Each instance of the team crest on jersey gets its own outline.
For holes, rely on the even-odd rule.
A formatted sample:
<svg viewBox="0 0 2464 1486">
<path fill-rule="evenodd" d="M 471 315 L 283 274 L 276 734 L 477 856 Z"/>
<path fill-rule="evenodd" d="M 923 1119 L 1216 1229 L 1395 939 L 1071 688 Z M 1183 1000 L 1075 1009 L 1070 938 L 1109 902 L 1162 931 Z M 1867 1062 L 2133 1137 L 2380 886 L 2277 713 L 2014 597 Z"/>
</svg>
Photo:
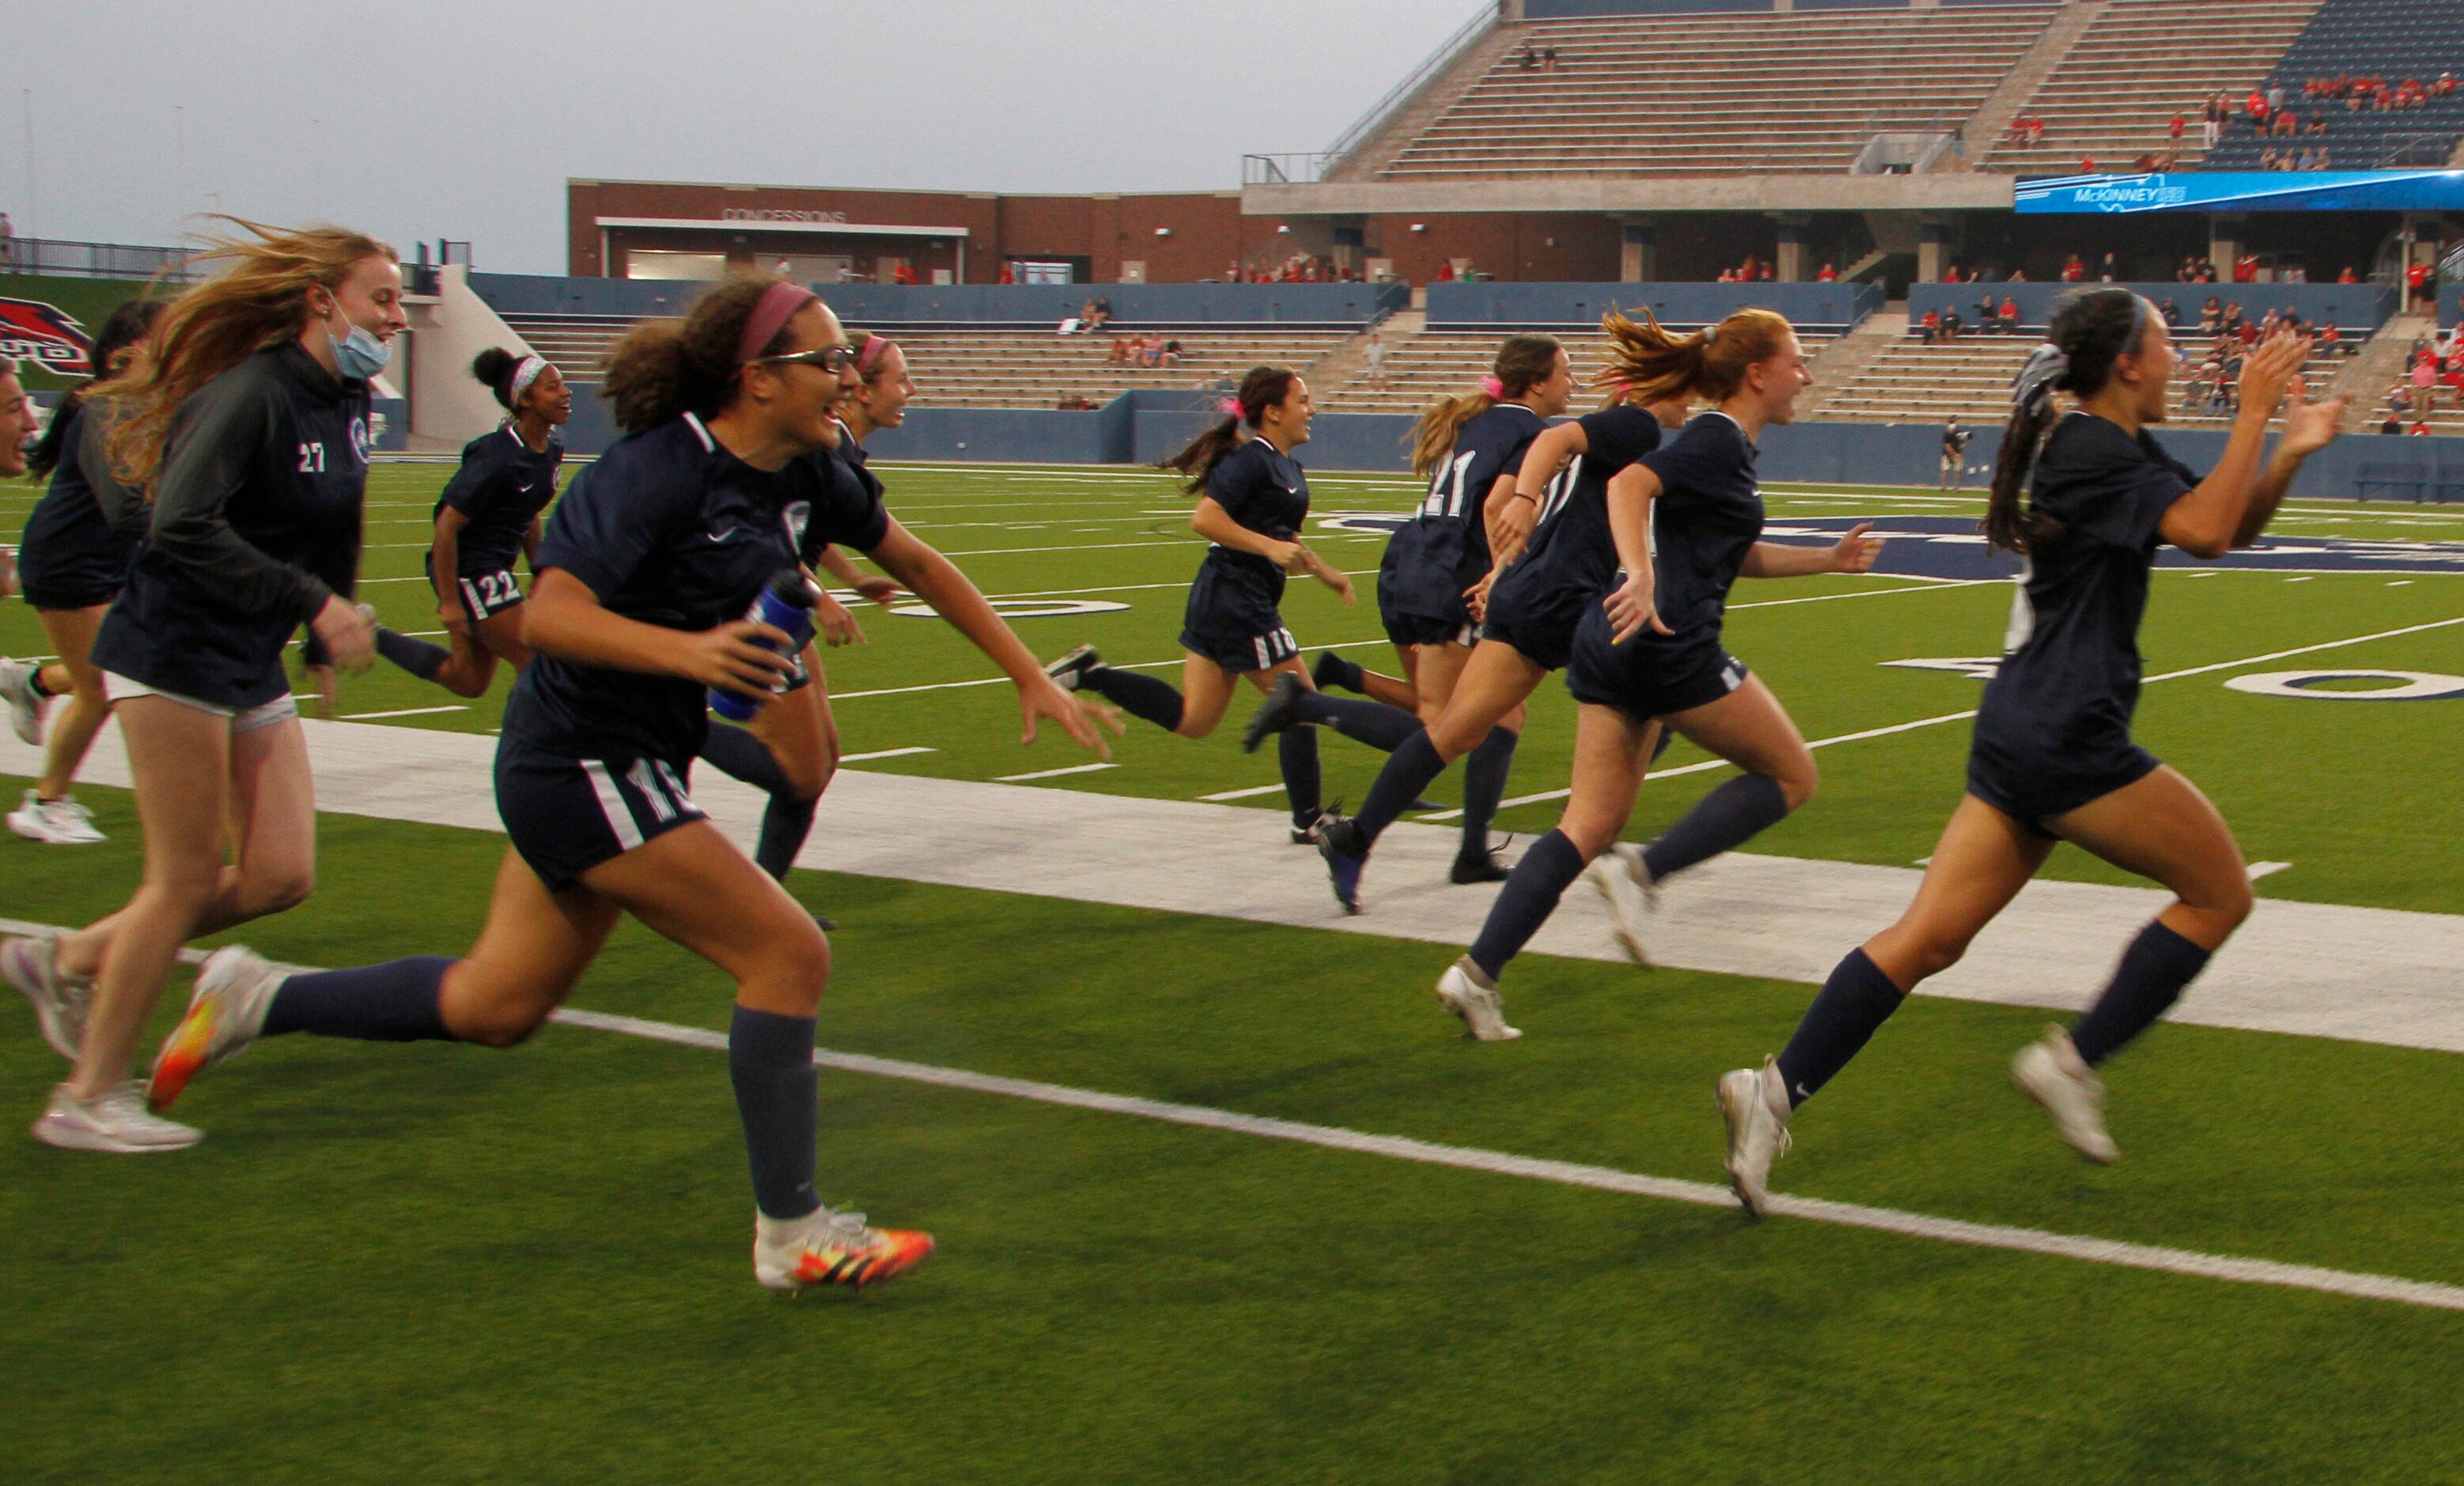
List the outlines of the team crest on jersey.
<svg viewBox="0 0 2464 1486">
<path fill-rule="evenodd" d="M 350 424 L 349 434 L 354 454 L 362 464 L 367 464 L 372 446 L 368 422 L 364 417 L 354 416 Z"/>
<path fill-rule="evenodd" d="M 0 297 L 0 357 L 32 362 L 50 372 L 71 376 L 93 375 L 92 342 L 75 319 L 48 302 Z"/>
<path fill-rule="evenodd" d="M 782 510 L 782 521 L 791 544 L 801 551 L 808 523 L 811 507 L 808 501 L 793 501 Z"/>
</svg>

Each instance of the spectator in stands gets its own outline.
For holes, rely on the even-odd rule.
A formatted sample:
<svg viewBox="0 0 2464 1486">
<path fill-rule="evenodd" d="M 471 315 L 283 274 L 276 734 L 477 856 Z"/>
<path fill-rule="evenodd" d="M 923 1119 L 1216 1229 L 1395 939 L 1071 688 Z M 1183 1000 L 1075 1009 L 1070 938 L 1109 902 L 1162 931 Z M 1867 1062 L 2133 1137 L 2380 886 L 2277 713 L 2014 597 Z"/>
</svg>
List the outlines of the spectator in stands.
<svg viewBox="0 0 2464 1486">
<path fill-rule="evenodd" d="M 1827 261 L 1822 263 L 1815 277 L 1815 282 L 1836 282 L 1839 277 L 1833 262 Z"/>
<path fill-rule="evenodd" d="M 2224 124 L 2231 116 L 2230 99 L 2220 91 L 2211 98 L 2203 107 L 2202 123 L 2203 147 L 2212 149 L 2218 142 Z"/>
<path fill-rule="evenodd" d="M 2431 272 L 2430 266 L 2416 259 L 2406 270 L 2406 281 L 2410 304 L 2417 311 L 2427 308 L 2431 297 L 2428 292 L 2431 282 Z"/>
<path fill-rule="evenodd" d="M 2102 256 L 2100 268 L 2101 281 L 2108 283 L 2115 282 L 2119 277 L 2118 261 L 2116 253 L 2108 251 Z"/>
<path fill-rule="evenodd" d="M 2262 149 L 2258 162 L 2258 168 L 2262 171 L 2273 171 L 2279 168 L 2277 152 L 2271 146 Z"/>
<path fill-rule="evenodd" d="M 1997 326 L 1999 318 L 1998 301 L 1990 289 L 1981 295 L 1975 306 L 1977 325 L 1980 332 L 1991 331 Z"/>
<path fill-rule="evenodd" d="M 2233 277 L 2236 283 L 2251 283 L 2256 281 L 2260 263 L 2259 257 L 2255 254 L 2244 253 L 2235 259 Z"/>
<path fill-rule="evenodd" d="M 1542 71 L 1553 73 L 1560 70 L 1561 60 L 1559 50 L 1553 45 L 1541 49 Z"/>
<path fill-rule="evenodd" d="M 1929 308 L 1924 314 L 1920 322 L 1922 343 L 1927 344 L 1937 344 L 1941 338 L 1942 316 L 1939 311 Z"/>
<path fill-rule="evenodd" d="M 2380 427 L 2379 432 L 2382 435 L 2401 435 L 2404 431 L 2401 418 L 2391 410 L 2385 418 Z"/>
<path fill-rule="evenodd" d="M 2424 358 L 2415 362 L 2409 375 L 2412 393 L 2412 403 L 2417 411 L 2426 413 L 2435 407 L 2437 375 L 2434 360 Z"/>
<path fill-rule="evenodd" d="M 2341 284 L 2354 284 L 2360 281 L 2357 274 L 2353 266 L 2346 264 L 2336 281 Z"/>
<path fill-rule="evenodd" d="M 1175 366 L 1184 353 L 1182 344 L 1177 339 L 1166 339 L 1158 353 L 1158 365 L 1167 367 Z"/>
<path fill-rule="evenodd" d="M 1955 341 L 1964 323 L 1955 307 L 1946 306 L 1942 313 L 1941 322 L 1941 341 L 1947 344 Z"/>
<path fill-rule="evenodd" d="M 2082 258 L 2075 253 L 2068 256 L 2060 273 L 2061 281 L 2068 283 L 2082 282 L 2087 275 Z"/>
<path fill-rule="evenodd" d="M 2015 298 L 2006 296 L 2000 304 L 1999 317 L 2000 326 L 2004 334 L 2017 335 L 2020 331 L 2020 311 Z"/>
<path fill-rule="evenodd" d="M 2173 328 L 2178 328 L 2181 323 L 2181 311 L 2176 300 L 2169 297 L 2161 301 L 2160 310 L 2167 326 Z"/>
<path fill-rule="evenodd" d="M 1440 282 L 1452 282 L 1456 277 L 1455 269 L 1451 258 L 1441 262 L 1436 280 Z"/>
<path fill-rule="evenodd" d="M 2168 128 L 2168 136 L 2172 141 L 2179 142 L 2185 138 L 2189 120 L 2181 112 L 2175 112 L 2170 119 Z"/>
<path fill-rule="evenodd" d="M 2211 337 L 2221 334 L 2223 323 L 2222 304 L 2218 297 L 2211 296 L 2206 300 L 2202 308 L 2198 328 L 2202 335 Z"/>
<path fill-rule="evenodd" d="M 1002 285 L 1011 285 L 1015 283 L 1015 275 L 1013 265 L 1005 260 L 1001 265 L 997 279 L 997 283 Z"/>
<path fill-rule="evenodd" d="M 1373 332 L 1364 350 L 1365 367 L 1364 383 L 1371 389 L 1383 390 L 1388 387 L 1387 360 L 1389 352 L 1380 333 Z"/>
<path fill-rule="evenodd" d="M 1528 42 L 1514 54 L 1515 65 L 1520 69 L 1527 72 L 1536 71 L 1540 65 L 1540 55 L 1537 48 Z"/>
<path fill-rule="evenodd" d="M 2266 93 L 2255 89 L 2245 101 L 2245 111 L 2252 122 L 2255 131 L 2263 133 L 2267 127 L 2270 106 Z"/>
<path fill-rule="evenodd" d="M 2079 163 L 2079 172 L 2082 174 L 2094 174 L 2099 172 L 2100 166 L 2096 159 L 2092 156 L 2084 156 Z"/>
<path fill-rule="evenodd" d="M 1114 337 L 1111 343 L 1108 360 L 1109 365 L 1125 365 L 1130 361 L 1133 354 L 1133 346 L 1129 337 Z"/>
<path fill-rule="evenodd" d="M 1089 322 L 1088 328 L 1089 333 L 1108 324 L 1112 318 L 1113 313 L 1108 298 L 1099 297 L 1089 301 Z"/>
<path fill-rule="evenodd" d="M 2322 145 L 2316 152 L 2316 169 L 2322 171 L 2333 169 L 2328 149 Z"/>
<path fill-rule="evenodd" d="M 6 212 L 0 212 L 0 262 L 14 263 L 15 254 L 13 228 Z"/>
<path fill-rule="evenodd" d="M 2316 339 L 2316 350 L 2321 357 L 2333 357 L 2343 355 L 2345 350 L 2340 331 L 2334 320 L 2330 319 L 2321 326 Z"/>
<path fill-rule="evenodd" d="M 2425 418 L 2415 422 L 2407 432 L 2409 436 L 2427 436 L 2432 434 L 2433 431 L 2429 421 Z"/>
<path fill-rule="evenodd" d="M 2320 168 L 2315 151 L 2304 147 L 2299 153 L 2294 168 L 2299 171 L 2314 171 Z"/>
<path fill-rule="evenodd" d="M 2013 283 L 2027 282 L 2028 278 L 2023 266 L 2014 266 L 2011 273 L 2007 277 L 2006 281 Z"/>
</svg>

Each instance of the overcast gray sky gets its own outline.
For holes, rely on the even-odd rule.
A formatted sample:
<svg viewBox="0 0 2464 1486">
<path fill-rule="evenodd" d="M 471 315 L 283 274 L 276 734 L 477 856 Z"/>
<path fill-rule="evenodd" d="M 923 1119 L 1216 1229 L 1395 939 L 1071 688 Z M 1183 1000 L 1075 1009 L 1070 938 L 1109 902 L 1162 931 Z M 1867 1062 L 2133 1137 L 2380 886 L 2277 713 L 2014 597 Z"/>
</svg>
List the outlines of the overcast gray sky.
<svg viewBox="0 0 2464 1486">
<path fill-rule="evenodd" d="M 1475 12 L 1479 0 L 1245 0 L 1213 5 L 1137 0 L 892 0 L 481 3 L 465 0 L 211 0 L 190 4 L 16 0 L 1 6 L 0 203 L 21 235 L 166 243 L 178 213 L 220 210 L 279 223 L 330 219 L 407 244 L 442 236 L 472 239 L 483 269 L 562 272 L 563 181 L 569 176 L 1024 191 L 1201 189 L 1238 187 L 1240 154 L 1321 149 Z M 25 96 L 31 89 L 33 178 L 30 201 Z"/>
</svg>

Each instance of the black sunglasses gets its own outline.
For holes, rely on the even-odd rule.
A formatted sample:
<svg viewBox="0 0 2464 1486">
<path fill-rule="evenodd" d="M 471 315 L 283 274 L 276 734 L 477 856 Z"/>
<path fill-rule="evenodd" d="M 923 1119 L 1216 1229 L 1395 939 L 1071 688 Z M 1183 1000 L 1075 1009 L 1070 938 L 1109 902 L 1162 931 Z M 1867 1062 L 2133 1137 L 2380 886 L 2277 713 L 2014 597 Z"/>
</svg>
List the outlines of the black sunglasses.
<svg viewBox="0 0 2464 1486">
<path fill-rule="evenodd" d="M 858 354 L 857 347 L 842 344 L 829 345 L 803 353 L 754 358 L 748 365 L 803 365 L 833 373 L 855 366 Z"/>
</svg>

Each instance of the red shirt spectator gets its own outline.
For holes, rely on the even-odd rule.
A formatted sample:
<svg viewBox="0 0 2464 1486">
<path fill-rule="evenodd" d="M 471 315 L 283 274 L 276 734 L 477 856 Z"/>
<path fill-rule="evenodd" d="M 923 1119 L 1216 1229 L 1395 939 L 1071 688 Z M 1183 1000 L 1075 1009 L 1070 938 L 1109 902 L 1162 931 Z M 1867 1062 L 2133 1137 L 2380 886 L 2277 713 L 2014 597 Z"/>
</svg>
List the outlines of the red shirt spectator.
<svg viewBox="0 0 2464 1486">
<path fill-rule="evenodd" d="M 2177 113 L 2171 117 L 2169 123 L 2169 137 L 2178 141 L 2185 137 L 2188 120 L 2181 114 Z"/>
<path fill-rule="evenodd" d="M 2268 101 L 2264 91 L 2254 90 L 2245 101 L 2246 112 L 2254 121 L 2263 123 L 2267 118 L 2269 111 Z"/>
<path fill-rule="evenodd" d="M 2086 274 L 2083 262 L 2077 254 L 2073 254 L 2068 258 L 2060 272 L 2061 281 L 2071 283 L 2082 282 Z"/>
<path fill-rule="evenodd" d="M 1014 284 L 1015 278 L 1013 267 L 1005 261 L 1001 266 L 997 282 L 1005 285 Z"/>
<path fill-rule="evenodd" d="M 2343 284 L 2351 284 L 2359 281 L 2354 268 L 2348 265 L 2343 268 L 2337 281 Z"/>
<path fill-rule="evenodd" d="M 1824 262 L 1815 276 L 1815 282 L 1832 282 L 1837 281 L 1838 275 L 1834 265 L 1829 262 Z"/>
<path fill-rule="evenodd" d="M 1438 281 L 1444 282 L 1451 282 L 1455 277 L 1455 272 L 1450 259 L 1442 262 L 1437 277 Z"/>
<path fill-rule="evenodd" d="M 2259 260 L 2256 255 L 2245 254 L 2236 259 L 2233 271 L 2233 281 L 2246 283 L 2256 281 Z"/>
<path fill-rule="evenodd" d="M 2409 288 L 2417 294 L 2424 289 L 2427 283 L 2429 271 L 2426 265 L 2419 262 L 2415 262 L 2407 269 L 2407 281 Z"/>
<path fill-rule="evenodd" d="M 2100 164 L 2092 157 L 2083 157 L 2079 163 L 2079 172 L 2083 174 L 2093 174 L 2098 172 Z"/>
</svg>

